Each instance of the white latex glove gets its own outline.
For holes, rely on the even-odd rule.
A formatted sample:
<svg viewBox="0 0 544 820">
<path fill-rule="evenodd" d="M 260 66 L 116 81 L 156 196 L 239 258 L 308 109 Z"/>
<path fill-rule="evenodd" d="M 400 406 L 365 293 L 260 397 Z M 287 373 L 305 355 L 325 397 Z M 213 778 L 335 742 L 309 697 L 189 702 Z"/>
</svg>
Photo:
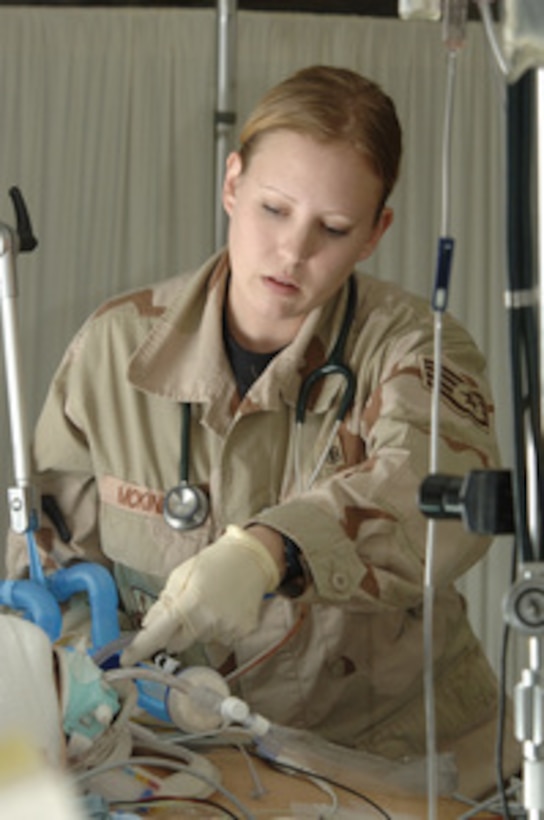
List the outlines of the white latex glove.
<svg viewBox="0 0 544 820">
<path fill-rule="evenodd" d="M 195 556 L 187 560 L 171 572 L 157 602 L 150 608 L 143 621 L 143 628 L 122 654 L 121 661 L 122 666 L 130 666 L 164 648 L 173 652 L 181 652 L 197 640 L 206 642 L 217 641 L 227 645 L 251 632 L 257 625 L 259 611 L 264 594 L 273 591 L 279 584 L 280 574 L 276 563 L 264 545 L 247 531 L 231 524 L 218 540 Z"/>
</svg>

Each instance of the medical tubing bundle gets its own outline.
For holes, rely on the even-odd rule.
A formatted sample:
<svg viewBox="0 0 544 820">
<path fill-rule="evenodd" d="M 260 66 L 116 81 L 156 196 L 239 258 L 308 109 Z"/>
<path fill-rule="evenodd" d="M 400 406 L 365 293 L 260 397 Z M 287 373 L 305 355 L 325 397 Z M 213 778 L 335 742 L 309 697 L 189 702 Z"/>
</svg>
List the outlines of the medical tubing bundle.
<svg viewBox="0 0 544 820">
<path fill-rule="evenodd" d="M 141 766 L 154 767 L 160 769 L 169 769 L 175 772 L 182 772 L 204 782 L 219 792 L 237 807 L 242 817 L 248 820 L 256 820 L 255 816 L 247 809 L 234 793 L 224 787 L 220 782 L 209 777 L 205 773 L 190 768 L 180 760 L 169 759 L 161 756 L 141 755 L 135 755 L 128 758 L 105 763 L 88 770 L 76 776 L 75 781 L 77 785 L 82 785 L 85 781 L 110 771 L 137 765 Z"/>
<path fill-rule="evenodd" d="M 257 737 L 265 736 L 270 727 L 269 721 L 260 715 L 251 712 L 245 701 L 231 695 L 221 676 L 211 668 L 203 667 L 200 671 L 210 676 L 210 685 L 199 682 L 192 683 L 190 677 L 184 677 L 183 671 L 178 675 L 171 674 L 161 669 L 138 665 L 140 666 L 113 669 L 104 672 L 104 678 L 109 684 L 121 680 L 145 680 L 161 684 L 165 689 L 165 697 L 171 689 L 185 696 L 195 709 L 199 709 L 217 717 L 217 730 L 232 724 L 238 724 L 247 729 Z M 220 692 L 215 686 L 214 676 L 223 685 Z M 185 672 L 198 671 L 198 667 L 188 667 Z"/>
</svg>

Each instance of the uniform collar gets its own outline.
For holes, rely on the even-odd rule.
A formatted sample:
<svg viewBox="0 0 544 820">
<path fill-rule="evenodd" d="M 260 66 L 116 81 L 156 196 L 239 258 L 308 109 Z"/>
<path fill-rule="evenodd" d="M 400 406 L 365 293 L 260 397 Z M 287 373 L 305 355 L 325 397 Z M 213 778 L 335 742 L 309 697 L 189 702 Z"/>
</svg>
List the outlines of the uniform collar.
<svg viewBox="0 0 544 820">
<path fill-rule="evenodd" d="M 262 409 L 277 410 L 283 402 L 295 407 L 302 379 L 311 371 L 325 362 L 336 340 L 344 317 L 347 295 L 347 286 L 327 305 L 314 309 L 307 317 L 294 341 L 278 354 L 268 367 L 265 375 L 256 382 L 243 400 L 239 402 L 233 375 L 225 353 L 222 332 L 222 318 L 229 271 L 229 259 L 226 251 L 221 251 L 210 259 L 192 277 L 180 279 L 180 288 L 167 308 L 135 352 L 129 364 L 128 379 L 138 389 L 176 401 L 204 405 L 203 412 L 211 427 L 224 428 L 226 408 L 231 419 L 236 412 L 244 414 Z M 308 412 L 324 412 L 335 399 L 342 386 L 341 378 L 333 376 L 319 383 L 310 399 Z"/>
<path fill-rule="evenodd" d="M 179 402 L 206 403 L 215 400 L 233 382 L 229 365 L 224 352 L 221 318 L 228 273 L 228 258 L 225 252 L 216 255 L 209 260 L 194 274 L 189 277 L 180 277 L 178 290 L 162 315 L 153 326 L 133 355 L 129 363 L 128 374 L 129 381 L 141 390 Z"/>
</svg>

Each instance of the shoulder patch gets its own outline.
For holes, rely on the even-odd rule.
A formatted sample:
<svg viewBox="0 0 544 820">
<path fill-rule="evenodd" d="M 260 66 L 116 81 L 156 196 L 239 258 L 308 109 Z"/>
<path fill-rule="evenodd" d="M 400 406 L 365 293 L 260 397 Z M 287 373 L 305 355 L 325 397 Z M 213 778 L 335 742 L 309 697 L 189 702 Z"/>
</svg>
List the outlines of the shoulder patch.
<svg viewBox="0 0 544 820">
<path fill-rule="evenodd" d="M 476 381 L 467 374 L 442 364 L 440 394 L 443 401 L 455 412 L 471 420 L 482 429 L 488 430 L 490 426 L 490 412 L 492 408 L 487 402 Z M 422 361 L 421 376 L 424 386 L 429 390 L 433 389 L 435 369 L 434 359 L 425 356 Z"/>
</svg>

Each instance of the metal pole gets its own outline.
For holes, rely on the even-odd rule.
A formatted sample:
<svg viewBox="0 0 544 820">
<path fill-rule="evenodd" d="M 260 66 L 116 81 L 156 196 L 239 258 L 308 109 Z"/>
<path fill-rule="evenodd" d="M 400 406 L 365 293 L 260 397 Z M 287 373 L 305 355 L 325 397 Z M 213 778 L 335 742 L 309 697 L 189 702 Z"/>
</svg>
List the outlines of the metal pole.
<svg viewBox="0 0 544 820">
<path fill-rule="evenodd" d="M 214 246 L 217 250 L 226 243 L 227 223 L 221 200 L 223 179 L 226 160 L 231 148 L 231 132 L 236 120 L 236 114 L 234 109 L 235 91 L 235 66 L 236 60 L 235 37 L 237 4 L 236 0 L 217 0 L 217 65 L 216 88 L 216 106 L 214 114 L 215 155 L 214 220 Z"/>
<path fill-rule="evenodd" d="M 8 407 L 10 423 L 15 486 L 8 489 L 8 503 L 11 529 L 20 534 L 28 531 L 33 505 L 26 414 L 22 384 L 22 372 L 18 328 L 18 318 L 16 309 L 17 289 L 15 258 L 18 248 L 18 240 L 16 234 L 6 224 L 0 224 L 0 298 Z"/>
</svg>

